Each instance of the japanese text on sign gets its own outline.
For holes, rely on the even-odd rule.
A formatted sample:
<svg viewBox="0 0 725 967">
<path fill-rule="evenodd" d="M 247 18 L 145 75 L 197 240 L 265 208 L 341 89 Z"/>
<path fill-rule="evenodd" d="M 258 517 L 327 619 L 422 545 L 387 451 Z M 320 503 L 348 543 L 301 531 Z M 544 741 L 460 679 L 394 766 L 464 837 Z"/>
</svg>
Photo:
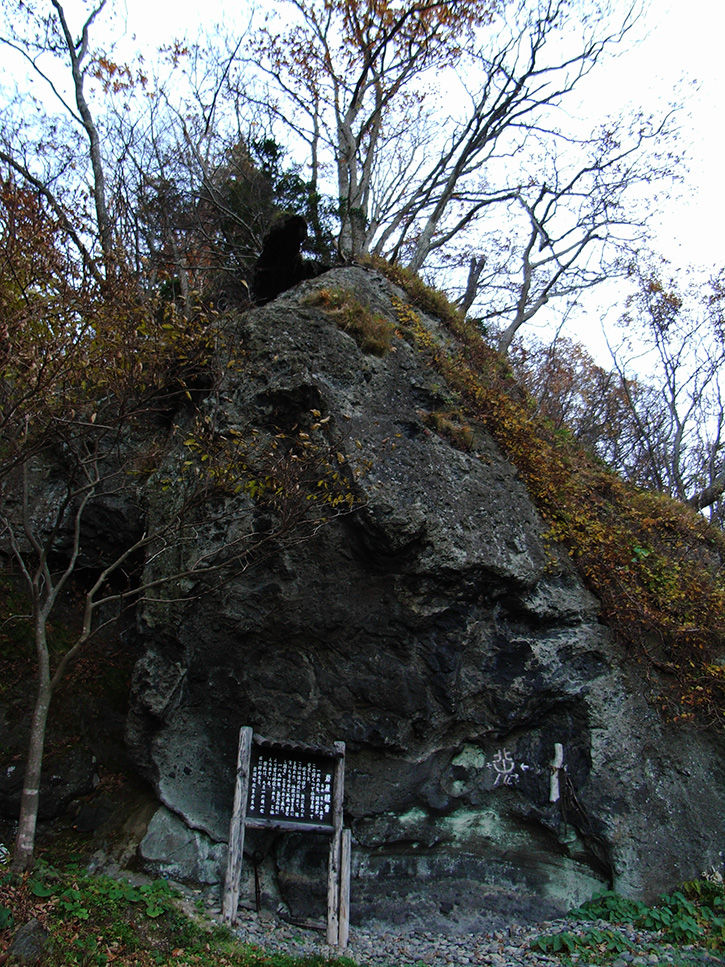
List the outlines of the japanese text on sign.
<svg viewBox="0 0 725 967">
<path fill-rule="evenodd" d="M 332 823 L 333 765 L 329 760 L 321 758 L 298 757 L 288 753 L 281 753 L 271 750 L 259 750 L 253 754 L 247 815 L 251 818 L 292 821 L 328 825 Z"/>
</svg>

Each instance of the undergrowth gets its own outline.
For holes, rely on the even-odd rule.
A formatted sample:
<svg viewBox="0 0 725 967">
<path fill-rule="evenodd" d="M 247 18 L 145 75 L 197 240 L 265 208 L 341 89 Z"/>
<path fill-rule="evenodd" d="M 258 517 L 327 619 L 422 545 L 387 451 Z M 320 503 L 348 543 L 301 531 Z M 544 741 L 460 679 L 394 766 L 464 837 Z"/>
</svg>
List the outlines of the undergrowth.
<svg viewBox="0 0 725 967">
<path fill-rule="evenodd" d="M 173 964 L 194 967 L 356 967 L 348 957 L 328 960 L 320 956 L 299 959 L 282 953 L 267 953 L 256 946 L 245 944 L 226 927 L 205 919 L 202 903 L 184 905 L 181 897 L 164 879 L 137 883 L 90 874 L 73 863 L 61 868 L 40 862 L 30 874 L 0 873 L 0 964 L 4 959 L 16 929 L 36 919 L 47 935 L 42 962 L 50 967 L 105 967 L 112 962 L 120 967 L 162 967 Z M 679 890 L 662 897 L 651 907 L 607 891 L 570 913 L 569 920 L 582 920 L 581 926 L 541 935 L 530 944 L 533 950 L 555 956 L 561 964 L 611 964 L 624 954 L 636 957 L 661 955 L 663 943 L 671 946 L 666 963 L 679 965 L 701 962 L 700 952 L 707 951 L 716 959 L 725 949 L 725 888 L 722 882 L 704 879 L 684 884 Z"/>
<path fill-rule="evenodd" d="M 553 431 L 514 378 L 507 359 L 490 346 L 447 300 L 405 269 L 376 261 L 374 265 L 405 290 L 408 301 L 392 300 L 402 334 L 446 380 L 459 399 L 462 424 L 485 427 L 517 469 L 545 521 L 550 545 L 564 545 L 587 585 L 602 604 L 602 616 L 630 657 L 640 663 L 653 680 L 653 694 L 662 710 L 672 721 L 693 721 L 709 727 L 725 728 L 725 573 L 725 536 L 689 507 L 665 495 L 642 491 L 625 481 L 565 433 Z M 446 346 L 421 319 L 419 310 L 436 315 L 456 339 Z"/>
<path fill-rule="evenodd" d="M 332 319 L 339 328 L 351 335 L 362 350 L 373 355 L 383 356 L 390 350 L 395 333 L 395 327 L 385 317 L 373 313 L 347 290 L 323 288 L 309 295 L 305 300 L 307 304 L 319 307 Z"/>
<path fill-rule="evenodd" d="M 319 957 L 300 959 L 278 954 L 268 954 L 255 946 L 244 944 L 229 930 L 183 910 L 178 894 L 163 879 L 139 884 L 90 874 L 71 865 L 61 869 L 39 863 L 31 874 L 0 873 L 0 959 L 1 963 L 16 928 L 35 918 L 47 932 L 48 938 L 42 962 L 50 967 L 104 967 L 111 963 L 124 967 L 160 967 L 173 964 L 188 967 L 263 967 L 351 967 L 352 961 L 342 959 L 329 961 Z"/>
<path fill-rule="evenodd" d="M 679 949 L 668 962 L 681 965 L 702 962 L 689 948 L 703 948 L 718 955 L 725 951 L 725 886 L 721 880 L 700 879 L 683 885 L 680 889 L 663 896 L 651 907 L 637 901 L 625 898 L 612 891 L 605 891 L 569 914 L 570 918 L 586 921 L 586 926 L 581 930 L 568 929 L 543 935 L 532 943 L 532 949 L 558 956 L 563 964 L 587 963 L 608 964 L 624 954 L 641 956 L 660 953 L 663 942 Z M 631 928 L 645 933 L 634 941 Z M 691 952 L 694 959 L 688 959 Z"/>
</svg>

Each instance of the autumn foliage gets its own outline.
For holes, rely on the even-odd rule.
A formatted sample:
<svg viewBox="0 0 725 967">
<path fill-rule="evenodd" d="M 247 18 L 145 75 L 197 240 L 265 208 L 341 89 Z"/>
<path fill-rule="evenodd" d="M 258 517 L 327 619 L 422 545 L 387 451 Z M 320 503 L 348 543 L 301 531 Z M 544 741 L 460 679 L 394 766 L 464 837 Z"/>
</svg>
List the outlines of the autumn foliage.
<svg viewBox="0 0 725 967">
<path fill-rule="evenodd" d="M 209 370 L 209 328 L 202 316 L 189 320 L 144 294 L 136 279 L 114 270 L 104 282 L 86 272 L 69 247 L 66 227 L 41 195 L 8 179 L 0 184 L 0 408 L 0 533 L 3 543 L 3 569 L 24 587 L 29 606 L 6 614 L 6 621 L 29 629 L 37 662 L 37 682 L 14 863 L 20 869 L 32 864 L 45 731 L 51 698 L 67 667 L 98 629 L 97 609 L 114 597 L 111 577 L 128 563 L 145 538 L 129 547 L 113 547 L 92 568 L 79 603 L 79 627 L 58 653 L 51 649 L 53 622 L 85 552 L 83 524 L 88 508 L 102 493 L 127 487 L 137 469 L 127 444 L 138 433 L 152 448 L 141 460 L 153 464 L 153 439 L 163 425 L 162 417 L 192 399 L 199 380 Z"/>
<path fill-rule="evenodd" d="M 523 146 L 544 130 L 539 122 L 628 30 L 629 22 L 585 40 L 575 53 L 547 62 L 543 49 L 569 29 L 568 4 L 549 4 L 487 50 L 486 32 L 507 8 L 496 0 L 371 0 L 287 0 L 281 31 L 269 20 L 226 56 L 175 43 L 160 55 L 166 68 L 187 73 L 178 104 L 173 87 L 91 45 L 106 0 L 87 6 L 75 33 L 59 0 L 41 8 L 18 0 L 7 4 L 0 41 L 42 85 L 47 100 L 21 89 L 3 114 L 0 161 L 0 522 L 5 557 L 28 596 L 32 630 L 38 678 L 14 864 L 31 866 L 48 706 L 64 671 L 95 633 L 104 608 L 185 582 L 197 586 L 228 566 L 244 568 L 271 539 L 303 539 L 332 516 L 354 510 L 355 499 L 343 457 L 332 448 L 321 412 L 311 411 L 309 423 L 255 434 L 253 428 L 220 428 L 198 402 L 222 384 L 239 348 L 227 345 L 217 306 L 248 306 L 247 279 L 273 215 L 302 206 L 321 254 L 331 248 L 330 214 L 339 218 L 338 253 L 348 258 L 373 250 L 404 259 L 415 270 L 495 205 L 520 204 L 533 226 L 530 248 L 544 229 L 520 186 L 490 185 L 488 161 L 501 149 L 514 158 L 512 132 Z M 445 318 L 458 339 L 458 351 L 440 345 L 409 303 L 396 303 L 399 328 L 459 392 L 460 406 L 428 417 L 432 429 L 475 453 L 475 426 L 485 425 L 520 470 L 547 523 L 550 540 L 566 546 L 625 648 L 659 675 L 652 684 L 674 717 L 723 724 L 721 538 L 685 507 L 630 487 L 536 415 L 502 359 L 431 291 L 387 268 L 428 309 Z M 82 595 L 80 628 L 61 656 L 49 647 L 53 618 L 82 558 L 84 516 L 94 501 L 140 482 L 147 484 L 143 497 L 165 506 L 157 529 L 95 563 Z M 369 352 L 385 354 L 395 333 L 387 321 L 364 311 L 343 293 L 323 290 L 320 305 Z M 620 166 L 661 132 L 637 120 L 621 151 L 594 138 L 594 168 L 609 203 L 612 183 L 640 184 L 657 166 L 620 178 Z M 193 527 L 261 507 L 276 521 L 275 533 L 244 531 L 238 542 L 210 554 L 196 548 Z M 430 128 L 436 105 L 425 98 L 435 74 L 456 66 L 466 75 L 466 54 L 477 76 L 461 78 L 472 111 Z M 135 554 L 138 585 L 119 594 L 111 585 Z M 308 166 L 285 165 L 285 149 L 309 149 Z M 469 280 L 478 282 L 485 260 L 475 251 Z M 54 474 L 55 491 L 44 506 L 44 473 Z M 270 133 L 281 122 L 290 144 L 279 146 Z M 70 94 L 60 96 L 55 76 L 65 75 Z M 156 561 L 153 574 L 137 565 L 146 556 Z M 531 184 L 552 211 L 556 199 Z M 159 466 L 175 446 L 177 465 Z M 448 264 L 469 262 L 455 248 Z M 581 171 L 570 182 L 582 196 Z M 256 88 L 268 81 L 277 95 Z M 586 239 L 602 237 L 588 225 Z"/>
<path fill-rule="evenodd" d="M 8 464 L 8 447 L 17 444 L 26 455 L 31 439 L 41 448 L 57 433 L 97 423 L 102 416 L 108 429 L 137 415 L 147 415 L 150 407 L 160 408 L 164 397 L 187 393 L 195 377 L 209 362 L 208 332 L 203 319 L 181 319 L 174 305 L 143 296 L 135 279 L 119 276 L 102 287 L 85 275 L 66 250 L 64 230 L 34 192 L 6 180 L 0 189 L 0 311 L 2 322 L 0 357 L 0 416 L 6 444 L 4 467 Z"/>
<path fill-rule="evenodd" d="M 400 269 L 389 265 L 386 270 L 391 279 L 408 290 L 411 303 L 395 303 L 402 332 L 437 367 L 460 396 L 460 408 L 471 426 L 481 425 L 493 436 L 520 473 L 547 526 L 546 536 L 553 546 L 563 545 L 589 588 L 601 602 L 602 615 L 629 658 L 639 663 L 651 679 L 651 696 L 670 719 L 725 729 L 725 667 L 722 658 L 725 641 L 725 582 L 722 575 L 725 544 L 722 532 L 680 501 L 630 485 L 566 433 L 557 432 L 541 415 L 512 373 L 508 363 L 439 296 Z M 457 338 L 455 351 L 443 345 L 421 321 L 420 309 L 439 315 Z"/>
</svg>

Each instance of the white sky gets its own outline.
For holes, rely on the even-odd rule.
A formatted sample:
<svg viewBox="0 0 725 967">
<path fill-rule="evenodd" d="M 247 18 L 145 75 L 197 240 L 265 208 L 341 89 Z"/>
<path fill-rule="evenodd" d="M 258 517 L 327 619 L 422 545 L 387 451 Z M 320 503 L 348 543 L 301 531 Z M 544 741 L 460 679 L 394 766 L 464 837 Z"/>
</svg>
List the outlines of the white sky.
<svg viewBox="0 0 725 967">
<path fill-rule="evenodd" d="M 725 91 L 725 61 L 722 50 L 725 27 L 725 4 L 708 0 L 649 0 L 645 13 L 641 42 L 613 63 L 616 70 L 603 73 L 597 84 L 604 100 L 616 94 L 623 106 L 640 105 L 654 109 L 671 101 L 682 106 L 678 116 L 685 163 L 680 167 L 682 182 L 669 188 L 669 198 L 654 213 L 650 227 L 654 231 L 653 250 L 671 261 L 675 276 L 696 268 L 705 279 L 725 268 L 725 245 L 722 227 L 725 221 L 722 155 L 725 145 L 721 124 Z M 623 284 L 615 280 L 585 294 L 583 313 L 574 322 L 568 334 L 585 343 L 599 363 L 609 368 L 611 359 L 604 335 L 603 321 L 617 319 L 621 313 Z M 618 339 L 608 327 L 610 338 Z"/>
<path fill-rule="evenodd" d="M 725 56 L 722 51 L 725 34 L 725 4 L 718 0 L 643 0 L 646 9 L 635 34 L 643 39 L 628 52 L 612 62 L 593 79 L 587 95 L 592 111 L 606 110 L 618 102 L 654 108 L 666 105 L 671 98 L 684 104 L 680 119 L 689 160 L 684 183 L 674 190 L 680 197 L 656 215 L 659 251 L 676 264 L 718 266 L 725 264 L 722 227 L 725 222 L 725 195 L 721 157 L 725 142 L 721 129 L 725 83 Z M 169 30 L 194 35 L 200 27 L 244 18 L 245 0 L 207 0 L 201 5 L 198 0 L 117 0 L 116 11 L 127 11 L 128 29 L 150 50 L 169 36 Z"/>
<path fill-rule="evenodd" d="M 725 56 L 722 51 L 725 34 L 725 2 L 721 0 L 641 0 L 644 9 L 626 50 L 596 71 L 588 80 L 582 112 L 595 118 L 630 108 L 664 113 L 671 103 L 680 104 L 679 119 L 686 162 L 680 169 L 682 183 L 665 187 L 668 197 L 653 214 L 654 251 L 671 261 L 676 276 L 696 266 L 706 277 L 725 267 L 723 235 L 725 212 L 722 154 L 725 149 L 721 128 L 725 90 Z M 250 4 L 244 0 L 206 0 L 200 8 L 198 0 L 117 0 L 116 11 L 126 10 L 129 29 L 152 48 L 168 37 L 169 25 L 194 37 L 198 30 L 220 21 L 227 26 L 246 21 Z M 601 322 L 619 318 L 627 292 L 621 280 L 614 280 L 584 294 L 580 309 L 568 322 L 563 333 L 585 343 L 596 360 L 607 368 L 612 364 Z M 555 307 L 541 312 L 527 329 L 531 334 L 550 339 L 560 323 Z M 199 9 L 203 10 L 203 23 L 199 19 Z"/>
<path fill-rule="evenodd" d="M 725 266 L 723 230 L 725 223 L 725 195 L 721 159 L 725 144 L 721 129 L 725 83 L 725 58 L 721 52 L 725 35 L 725 4 L 720 0 L 641 0 L 645 10 L 627 51 L 603 65 L 588 80 L 581 112 L 596 119 L 629 107 L 663 112 L 671 101 L 682 105 L 678 118 L 688 159 L 681 184 L 669 189 L 670 196 L 654 214 L 653 226 L 656 230 L 655 249 L 671 261 L 676 271 L 698 265 L 707 275 Z M 247 25 L 251 0 L 135 0 L 110 0 L 106 9 L 115 15 L 113 40 L 120 41 L 121 57 L 132 59 L 132 50 L 140 47 L 148 58 L 161 44 L 181 35 L 194 39 L 200 31 L 212 31 L 219 22 L 227 28 Z M 600 319 L 621 295 L 621 284 L 593 290 L 572 334 L 586 343 L 603 364 L 609 355 L 597 333 Z M 72 29 L 78 29 L 82 17 L 79 0 L 66 0 L 65 5 Z M 103 15 L 96 24 L 96 38 L 102 42 Z"/>
<path fill-rule="evenodd" d="M 725 209 L 721 155 L 725 144 L 721 126 L 725 85 L 725 61 L 722 50 L 725 27 L 725 5 L 711 0 L 650 0 L 646 13 L 647 35 L 639 46 L 622 60 L 621 85 L 631 88 L 633 102 L 640 95 L 645 104 L 674 98 L 684 104 L 680 119 L 689 166 L 684 183 L 676 190 L 680 197 L 670 211 L 662 211 L 656 219 L 661 225 L 659 236 L 662 253 L 676 262 L 723 266 L 725 262 L 722 227 Z M 612 78 L 605 81 L 604 89 L 617 82 Z"/>
</svg>

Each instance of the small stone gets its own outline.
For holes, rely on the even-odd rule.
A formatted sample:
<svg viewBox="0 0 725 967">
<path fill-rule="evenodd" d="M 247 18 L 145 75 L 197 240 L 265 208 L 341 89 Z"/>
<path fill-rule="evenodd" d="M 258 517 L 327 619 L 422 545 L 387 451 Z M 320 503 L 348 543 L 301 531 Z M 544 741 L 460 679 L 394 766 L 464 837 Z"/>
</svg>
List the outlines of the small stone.
<svg viewBox="0 0 725 967">
<path fill-rule="evenodd" d="M 40 923 L 37 919 L 32 919 L 18 929 L 13 938 L 7 952 L 8 964 L 14 964 L 31 965 L 39 962 L 43 954 L 49 938 L 49 933 Z"/>
</svg>

